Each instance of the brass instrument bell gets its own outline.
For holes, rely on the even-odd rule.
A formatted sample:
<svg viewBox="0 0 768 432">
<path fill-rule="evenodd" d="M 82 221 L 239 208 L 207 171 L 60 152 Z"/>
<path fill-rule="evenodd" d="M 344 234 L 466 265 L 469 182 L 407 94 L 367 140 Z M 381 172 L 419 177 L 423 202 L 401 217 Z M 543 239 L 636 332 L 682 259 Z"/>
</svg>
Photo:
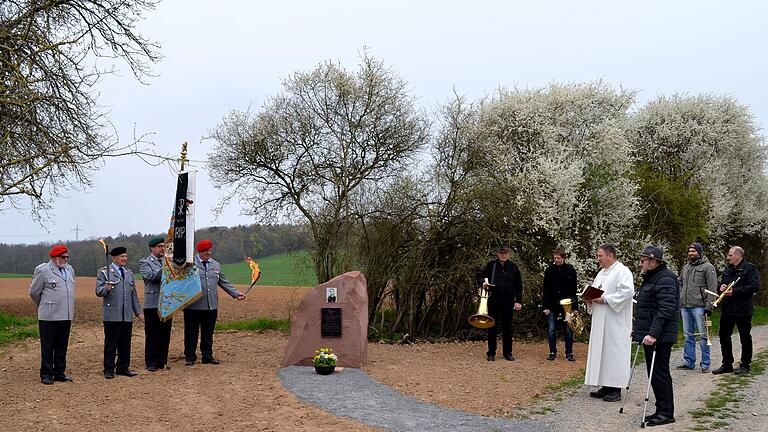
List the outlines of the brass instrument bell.
<svg viewBox="0 0 768 432">
<path fill-rule="evenodd" d="M 488 290 L 484 288 L 480 288 L 480 301 L 477 313 L 468 318 L 469 323 L 474 327 L 481 329 L 487 329 L 493 327 L 495 324 L 495 320 L 488 313 Z"/>
</svg>

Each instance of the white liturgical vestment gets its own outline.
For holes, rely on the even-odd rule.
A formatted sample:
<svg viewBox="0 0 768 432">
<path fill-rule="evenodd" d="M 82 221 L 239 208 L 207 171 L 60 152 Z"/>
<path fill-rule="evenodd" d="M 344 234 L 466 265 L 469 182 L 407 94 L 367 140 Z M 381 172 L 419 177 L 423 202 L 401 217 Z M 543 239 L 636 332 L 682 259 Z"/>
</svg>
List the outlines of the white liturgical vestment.
<svg viewBox="0 0 768 432">
<path fill-rule="evenodd" d="M 589 309 L 592 315 L 592 319 L 585 377 L 585 384 L 595 386 L 606 386 L 619 388 L 626 387 L 630 374 L 632 315 L 632 299 L 634 295 L 634 283 L 631 271 L 617 260 L 613 265 L 600 271 L 593 282 L 593 286 L 603 290 L 604 304 L 593 303 Z"/>
</svg>

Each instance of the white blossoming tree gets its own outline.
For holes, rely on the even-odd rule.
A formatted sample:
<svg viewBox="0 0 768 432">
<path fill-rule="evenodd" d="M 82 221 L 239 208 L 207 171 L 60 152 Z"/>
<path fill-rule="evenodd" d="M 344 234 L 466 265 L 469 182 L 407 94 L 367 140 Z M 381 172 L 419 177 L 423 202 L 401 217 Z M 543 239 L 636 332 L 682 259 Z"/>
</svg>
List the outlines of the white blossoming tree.
<svg viewBox="0 0 768 432">
<path fill-rule="evenodd" d="M 757 235 L 764 238 L 768 208 L 767 182 L 764 169 L 768 156 L 764 140 L 753 120 L 748 108 L 729 96 L 706 95 L 676 95 L 658 98 L 648 103 L 632 117 L 628 135 L 637 158 L 638 176 L 644 207 L 644 228 L 655 241 L 668 241 L 673 248 L 672 255 L 683 259 L 685 245 L 695 240 L 706 242 L 715 250 L 723 250 L 729 244 Z"/>
</svg>

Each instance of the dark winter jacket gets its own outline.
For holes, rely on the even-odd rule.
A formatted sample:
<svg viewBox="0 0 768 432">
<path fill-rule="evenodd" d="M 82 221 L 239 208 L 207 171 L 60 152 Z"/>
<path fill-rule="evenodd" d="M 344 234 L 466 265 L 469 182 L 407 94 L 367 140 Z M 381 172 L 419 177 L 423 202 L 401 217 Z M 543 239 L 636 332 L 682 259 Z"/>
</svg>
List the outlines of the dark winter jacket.
<svg viewBox="0 0 768 432">
<path fill-rule="evenodd" d="M 545 271 L 543 285 L 543 298 L 542 305 L 544 309 L 549 309 L 552 313 L 561 314 L 563 310 L 560 304 L 560 300 L 568 298 L 573 299 L 572 310 L 578 309 L 578 299 L 576 294 L 577 288 L 577 275 L 573 266 L 569 264 L 565 263 L 561 265 L 550 265 Z"/>
<path fill-rule="evenodd" d="M 477 273 L 477 283 L 480 287 L 486 277 L 492 286 L 489 290 L 489 303 L 495 303 L 500 302 L 506 304 L 522 303 L 522 281 L 521 274 L 518 268 L 515 264 L 508 260 L 503 264 L 497 259 L 488 263 L 481 272 Z"/>
<path fill-rule="evenodd" d="M 682 269 L 680 277 L 680 308 L 705 307 L 710 310 L 711 295 L 706 294 L 705 290 L 717 292 L 718 283 L 716 270 L 706 257 L 701 257 L 695 261 L 686 263 Z"/>
<path fill-rule="evenodd" d="M 664 263 L 654 269 L 650 270 L 644 275 L 644 279 L 637 297 L 637 308 L 636 315 L 633 325 L 633 340 L 640 343 L 647 334 L 653 337 L 660 343 L 673 343 L 677 341 L 678 327 L 678 303 L 679 295 L 678 278 Z"/>
<path fill-rule="evenodd" d="M 722 276 L 721 283 L 726 285 L 740 277 L 739 281 L 733 286 L 733 295 L 724 297 L 719 306 L 721 307 L 722 313 L 735 316 L 752 316 L 754 307 L 753 302 L 753 296 L 760 290 L 760 279 L 758 271 L 753 265 L 743 259 L 737 266 L 729 265 L 726 267 Z"/>
</svg>

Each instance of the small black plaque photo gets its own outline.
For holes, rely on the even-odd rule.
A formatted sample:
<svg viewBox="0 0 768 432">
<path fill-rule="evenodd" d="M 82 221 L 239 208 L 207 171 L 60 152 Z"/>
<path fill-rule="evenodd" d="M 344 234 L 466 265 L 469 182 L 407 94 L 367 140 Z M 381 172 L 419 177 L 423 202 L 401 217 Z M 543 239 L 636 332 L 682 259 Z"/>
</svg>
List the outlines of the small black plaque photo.
<svg viewBox="0 0 768 432">
<path fill-rule="evenodd" d="M 341 337 L 342 321 L 341 308 L 321 308 L 321 337 L 325 338 L 334 337 Z"/>
</svg>

